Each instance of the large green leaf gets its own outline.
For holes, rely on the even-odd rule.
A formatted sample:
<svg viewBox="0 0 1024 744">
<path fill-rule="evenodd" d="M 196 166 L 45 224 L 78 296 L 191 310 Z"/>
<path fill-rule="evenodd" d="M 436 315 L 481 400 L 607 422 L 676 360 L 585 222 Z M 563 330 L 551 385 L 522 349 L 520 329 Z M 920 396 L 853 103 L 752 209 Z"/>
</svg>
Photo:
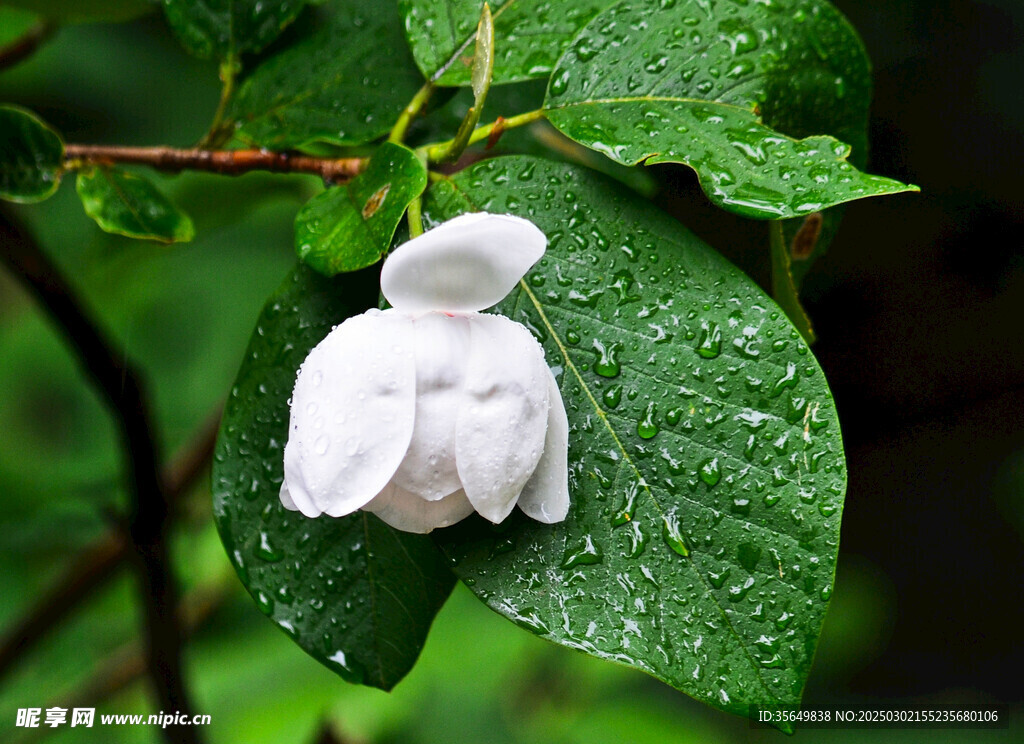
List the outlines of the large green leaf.
<svg viewBox="0 0 1024 744">
<path fill-rule="evenodd" d="M 310 349 L 342 320 L 377 303 L 376 278 L 362 274 L 347 274 L 331 281 L 304 267 L 299 267 L 268 302 L 259 320 L 225 410 L 216 452 L 213 476 L 215 518 L 226 550 L 241 579 L 262 610 L 309 654 L 347 679 L 388 690 L 395 685 L 414 664 L 433 618 L 451 591 L 454 579 L 429 537 L 395 531 L 364 511 L 341 519 L 310 519 L 282 508 L 278 496 L 283 474 L 283 447 L 287 437 L 289 402 L 297 369 Z"/>
<path fill-rule="evenodd" d="M 575 0 L 569 3 L 559 3 L 548 0 L 493 0 L 490 4 L 494 19 L 495 57 L 492 83 L 497 84 L 547 77 L 559 56 L 579 30 L 603 8 L 609 4 L 610 0 Z M 473 48 L 483 0 L 399 0 L 409 42 L 419 67 L 427 78 L 441 86 L 467 86 L 471 84 Z"/>
<path fill-rule="evenodd" d="M 223 60 L 236 58 L 243 53 L 259 51 L 275 39 L 288 24 L 292 22 L 309 0 L 279 0 L 271 2 L 264 0 L 161 0 L 168 22 L 183 45 L 189 52 L 203 58 L 214 56 Z"/>
<path fill-rule="evenodd" d="M 239 137 L 254 144 L 280 149 L 303 147 L 316 141 L 348 146 L 366 143 L 386 133 L 423 83 L 405 43 L 397 11 L 392 3 L 375 0 L 354 0 L 333 3 L 329 20 L 309 38 L 268 59 L 256 69 L 239 92 L 232 109 L 232 118 L 240 123 Z"/>
<path fill-rule="evenodd" d="M 548 527 L 520 516 L 494 528 L 468 523 L 437 536 L 460 577 L 494 610 L 554 642 L 641 669 L 714 707 L 745 715 L 750 704 L 799 703 L 832 589 L 846 476 L 841 436 L 831 395 L 819 366 L 786 316 L 742 273 L 673 220 L 623 188 L 583 168 L 525 157 L 488 160 L 430 187 L 424 215 L 436 222 L 473 209 L 516 214 L 533 220 L 550 238 L 547 254 L 496 311 L 528 326 L 540 339 L 559 383 L 570 421 L 569 470 L 572 503 L 567 521 Z"/>
<path fill-rule="evenodd" d="M 16 106 L 2 105 L 0 109 L 0 199 L 21 202 L 36 202 L 50 197 L 58 188 L 62 172 L 64 145 L 59 135 L 32 113 Z"/>
<path fill-rule="evenodd" d="M 301 259 L 320 273 L 329 276 L 342 272 L 354 271 L 376 263 L 389 247 L 396 228 L 410 202 L 422 193 L 427 183 L 426 168 L 412 151 L 401 145 L 385 142 L 375 153 L 365 170 L 346 185 L 332 188 L 316 196 L 302 208 L 296 218 L 296 250 Z"/>
<path fill-rule="evenodd" d="M 717 205 L 751 218 L 787 218 L 807 215 L 833 205 L 860 198 L 916 189 L 890 179 L 864 174 L 847 161 L 851 146 L 823 133 L 843 135 L 860 146 L 867 101 L 865 62 L 860 42 L 844 18 L 829 4 L 815 0 L 780 0 L 770 3 L 708 3 L 696 0 L 656 4 L 639 0 L 623 0 L 596 17 L 577 37 L 559 61 L 551 79 L 545 104 L 549 120 L 568 136 L 624 164 L 684 163 L 696 171 L 706 195 Z M 807 112 L 818 108 L 823 111 L 809 118 Z"/>
<path fill-rule="evenodd" d="M 191 241 L 195 234 L 191 218 L 180 210 L 147 179 L 120 169 L 97 167 L 78 174 L 76 188 L 86 213 L 105 231 L 134 238 L 150 239 L 166 243 Z"/>
</svg>

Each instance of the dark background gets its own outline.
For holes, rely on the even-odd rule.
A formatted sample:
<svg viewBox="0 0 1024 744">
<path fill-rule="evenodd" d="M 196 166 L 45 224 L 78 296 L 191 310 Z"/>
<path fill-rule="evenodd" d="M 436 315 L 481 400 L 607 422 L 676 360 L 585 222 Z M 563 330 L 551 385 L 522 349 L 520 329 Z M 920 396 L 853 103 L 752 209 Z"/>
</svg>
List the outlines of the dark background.
<svg viewBox="0 0 1024 744">
<path fill-rule="evenodd" d="M 1019 173 L 1024 160 L 1024 2 L 836 1 L 860 32 L 876 69 L 869 171 L 919 184 L 922 192 L 857 202 L 848 208 L 837 239 L 805 278 L 802 296 L 820 338 L 814 349 L 832 386 L 843 427 L 850 476 L 835 594 L 805 698 L 808 703 L 1008 703 L 1021 723 L 1024 614 L 1024 386 L 1024 188 Z M 651 679 L 547 644 L 498 619 L 460 590 L 438 619 L 419 666 L 390 696 L 347 685 L 306 657 L 258 614 L 234 577 L 211 525 L 205 485 L 187 502 L 190 515 L 174 542 L 186 590 L 216 588 L 217 606 L 190 644 L 188 660 L 200 711 L 215 716 L 208 738 L 216 742 L 308 742 L 326 720 L 351 742 L 655 742 L 781 740 L 703 707 Z M 291 219 L 317 186 L 311 179 L 250 176 L 231 182 L 188 174 L 162 182 L 197 219 L 197 242 L 166 250 L 101 234 L 82 214 L 70 183 L 48 203 L 15 212 L 69 274 L 103 323 L 142 366 L 157 392 L 157 414 L 169 453 L 187 441 L 228 390 L 257 311 L 292 263 Z M 105 514 L 119 505 L 117 453 L 106 414 L 81 380 L 73 361 L 29 299 L 0 274 L 0 627 L 6 627 L 82 548 L 106 530 Z M 181 53 L 157 15 L 123 25 L 64 28 L 32 61 L 0 75 L 0 99 L 36 109 L 74 141 L 185 145 L 203 132 L 219 95 L 214 67 Z M 0 732 L 7 731 L 10 710 L 89 691 L 106 712 L 149 712 L 145 688 L 138 682 L 99 700 L 96 686 L 136 635 L 133 586 L 125 577 L 25 662 L 0 689 Z M 765 275 L 764 228 L 707 211 L 688 171 L 658 167 L 662 204 L 756 278 Z M 1014 741 L 1011 732 L 800 732 L 803 741 Z M 145 729 L 123 729 L 108 734 L 115 741 L 156 741 Z M 62 729 L 57 741 L 98 741 L 97 735 Z"/>
</svg>

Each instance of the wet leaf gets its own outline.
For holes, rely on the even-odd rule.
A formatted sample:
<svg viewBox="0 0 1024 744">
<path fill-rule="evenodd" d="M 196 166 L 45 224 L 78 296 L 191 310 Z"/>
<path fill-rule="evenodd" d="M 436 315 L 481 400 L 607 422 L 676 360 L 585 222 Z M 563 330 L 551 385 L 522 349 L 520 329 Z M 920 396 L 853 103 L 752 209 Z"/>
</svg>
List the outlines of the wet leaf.
<svg viewBox="0 0 1024 744">
<path fill-rule="evenodd" d="M 493 0 L 489 2 L 494 21 L 495 53 L 493 83 L 498 84 L 548 77 L 558 57 L 578 31 L 603 8 L 609 4 L 609 0 L 577 0 L 571 3 L 560 3 L 553 0 Z M 473 48 L 483 0 L 399 0 L 409 43 L 420 69 L 427 78 L 442 86 L 470 86 L 472 77 Z"/>
<path fill-rule="evenodd" d="M 623 164 L 684 163 L 695 170 L 706 194 L 716 205 L 748 217 L 761 219 L 798 217 L 854 199 L 917 189 L 893 180 L 862 173 L 846 160 L 851 147 L 830 135 L 842 135 L 862 146 L 868 94 L 862 46 L 847 22 L 832 6 L 815 0 L 782 0 L 772 3 L 737 3 L 709 5 L 695 0 L 671 3 L 619 2 L 592 20 L 560 59 L 552 75 L 545 104 L 549 120 L 565 134 Z"/>
<path fill-rule="evenodd" d="M 403 109 L 423 84 L 403 37 L 400 19 L 394 5 L 373 0 L 354 0 L 332 4 L 330 17 L 312 36 L 275 55 L 256 68 L 237 94 L 230 116 L 239 123 L 238 138 L 251 144 L 278 149 L 298 148 L 318 142 L 345 145 L 361 145 L 387 133 Z"/>
<path fill-rule="evenodd" d="M 411 150 L 401 145 L 385 142 L 375 153 L 365 170 L 346 185 L 332 188 L 316 196 L 301 209 L 296 219 L 296 249 L 300 258 L 318 272 L 327 276 L 356 270 L 376 263 L 387 250 L 398 224 L 410 202 L 422 193 L 427 183 L 426 169 Z"/>
<path fill-rule="evenodd" d="M 191 218 L 178 208 L 147 179 L 120 169 L 99 167 L 79 173 L 75 186 L 86 213 L 105 231 L 133 238 L 150 239 L 165 243 L 186 242 L 193 239 L 195 232 Z"/>
<path fill-rule="evenodd" d="M 59 185 L 62 169 L 64 145 L 59 135 L 30 111 L 15 106 L 3 105 L 0 109 L 0 199 L 21 202 L 36 202 L 47 198 L 55 192 Z"/>
<path fill-rule="evenodd" d="M 468 522 L 437 536 L 459 575 L 489 607 L 538 635 L 589 654 L 638 668 L 717 708 L 746 716 L 750 704 L 799 703 L 830 596 L 836 561 L 846 475 L 840 431 L 828 386 L 812 354 L 783 312 L 744 275 L 679 224 L 623 188 L 582 168 L 524 157 L 487 160 L 429 188 L 424 213 L 432 223 L 475 209 L 516 214 L 533 220 L 550 238 L 547 254 L 496 311 L 528 326 L 539 337 L 558 380 L 570 422 L 569 470 L 572 503 L 567 521 L 550 527 L 519 517 L 494 528 Z"/>
<path fill-rule="evenodd" d="M 282 508 L 278 496 L 283 474 L 283 448 L 287 435 L 290 396 L 298 367 L 312 347 L 345 318 L 377 304 L 377 287 L 373 277 L 350 273 L 331 281 L 300 265 L 267 304 L 260 317 L 226 407 L 216 451 L 213 478 L 215 519 L 229 557 L 258 607 L 310 655 L 346 679 L 387 690 L 400 681 L 416 661 L 433 618 L 449 594 L 455 581 L 429 537 L 397 532 L 367 513 L 359 512 L 348 517 L 310 519 Z"/>
<path fill-rule="evenodd" d="M 308 0 L 279 0 L 275 2 L 264 0 L 161 0 L 169 24 L 184 47 L 191 53 L 202 58 L 215 57 L 223 60 L 236 59 L 243 53 L 260 51 L 275 39 L 287 25 L 293 21 L 306 4 Z"/>
</svg>

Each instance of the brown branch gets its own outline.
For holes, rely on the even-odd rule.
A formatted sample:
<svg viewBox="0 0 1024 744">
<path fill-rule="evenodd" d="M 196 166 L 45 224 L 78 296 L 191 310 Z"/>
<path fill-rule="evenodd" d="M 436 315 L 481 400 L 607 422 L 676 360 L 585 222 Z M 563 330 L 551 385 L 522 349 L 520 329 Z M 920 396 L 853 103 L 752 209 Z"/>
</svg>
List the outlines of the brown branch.
<svg viewBox="0 0 1024 744">
<path fill-rule="evenodd" d="M 158 464 L 159 458 L 154 428 L 141 379 L 124 354 L 111 343 L 89 317 L 72 288 L 38 246 L 8 215 L 0 213 L 0 259 L 38 300 L 74 350 L 84 371 L 108 406 L 118 428 L 125 457 L 131 502 L 129 532 L 134 550 L 132 556 L 143 597 L 148 670 L 154 691 L 165 713 L 192 711 L 184 681 L 181 632 L 175 617 L 177 593 L 168 548 L 169 506 Z M 200 737 L 194 728 L 185 726 L 163 729 L 168 742 L 198 744 Z"/>
<path fill-rule="evenodd" d="M 50 38 L 56 29 L 56 25 L 49 21 L 41 21 L 32 27 L 22 35 L 7 45 L 0 48 L 0 70 L 13 66 L 34 54 L 43 43 Z"/>
<path fill-rule="evenodd" d="M 70 568 L 14 625 L 5 632 L 0 643 L 0 678 L 12 671 L 34 646 L 81 604 L 114 577 L 130 553 L 130 545 L 124 530 L 114 529 L 91 545 L 70 562 Z M 211 461 L 220 415 L 219 410 L 203 427 L 194 441 L 165 468 L 163 475 L 168 499 L 173 505 L 192 488 Z"/>
<path fill-rule="evenodd" d="M 145 165 L 162 171 L 177 172 L 184 170 L 195 170 L 235 176 L 254 171 L 265 171 L 281 173 L 305 173 L 317 175 L 329 182 L 342 182 L 358 174 L 367 162 L 364 158 L 327 158 L 258 149 L 225 150 L 183 149 L 162 146 L 154 147 L 137 147 L 69 144 L 65 148 L 65 157 L 69 166 L 81 164 L 105 165 L 122 164 Z"/>
</svg>

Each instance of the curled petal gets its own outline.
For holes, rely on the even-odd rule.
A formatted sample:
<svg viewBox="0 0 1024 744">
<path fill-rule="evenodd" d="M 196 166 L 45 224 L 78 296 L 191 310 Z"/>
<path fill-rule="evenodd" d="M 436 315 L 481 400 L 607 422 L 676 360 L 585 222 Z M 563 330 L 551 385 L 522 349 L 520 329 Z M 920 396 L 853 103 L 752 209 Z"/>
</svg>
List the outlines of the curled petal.
<svg viewBox="0 0 1024 744">
<path fill-rule="evenodd" d="M 500 302 L 544 253 L 547 241 L 544 233 L 527 220 L 511 216 L 474 213 L 453 219 L 396 248 L 384 263 L 381 275 L 381 289 L 384 296 L 395 308 L 408 313 L 429 311 L 476 312 Z"/>
<path fill-rule="evenodd" d="M 414 427 L 415 399 L 414 339 L 411 319 L 398 313 L 372 310 L 344 321 L 311 351 L 299 371 L 293 393 L 289 437 L 284 454 L 286 488 L 292 502 L 306 513 L 304 505 L 331 516 L 343 516 L 365 505 L 389 483 L 407 451 Z"/>
<path fill-rule="evenodd" d="M 384 522 L 398 530 L 423 534 L 438 528 L 448 526 L 462 520 L 473 512 L 473 507 L 462 490 L 458 490 L 436 501 L 427 501 L 390 483 L 386 488 L 363 508 L 375 514 Z"/>
<path fill-rule="evenodd" d="M 456 426 L 456 464 L 466 494 L 476 511 L 492 522 L 498 523 L 508 516 L 524 486 L 534 471 L 543 451 L 549 406 L 549 372 L 540 346 L 525 327 L 501 315 L 469 315 L 470 337 L 470 353 L 466 374 L 465 396 L 459 408 Z"/>
<path fill-rule="evenodd" d="M 428 313 L 414 320 L 416 359 L 416 407 L 414 431 L 407 453 L 393 479 L 394 484 L 429 501 L 438 500 L 462 488 L 456 465 L 455 450 L 456 416 L 463 392 L 470 339 L 469 320 L 464 316 L 449 316 L 442 313 Z"/>
<path fill-rule="evenodd" d="M 293 498 L 288 487 L 287 478 L 282 482 L 279 496 L 282 504 L 285 508 L 291 511 L 298 511 L 309 517 L 316 517 L 323 513 L 313 503 L 306 492 L 298 488 L 296 492 L 299 499 L 299 504 Z"/>
<path fill-rule="evenodd" d="M 568 446 L 568 420 L 557 382 L 549 370 L 549 395 L 550 405 L 543 453 L 535 471 L 524 487 L 517 503 L 524 513 L 536 520 L 549 524 L 563 521 L 567 515 L 569 504 L 567 452 Z"/>
</svg>

